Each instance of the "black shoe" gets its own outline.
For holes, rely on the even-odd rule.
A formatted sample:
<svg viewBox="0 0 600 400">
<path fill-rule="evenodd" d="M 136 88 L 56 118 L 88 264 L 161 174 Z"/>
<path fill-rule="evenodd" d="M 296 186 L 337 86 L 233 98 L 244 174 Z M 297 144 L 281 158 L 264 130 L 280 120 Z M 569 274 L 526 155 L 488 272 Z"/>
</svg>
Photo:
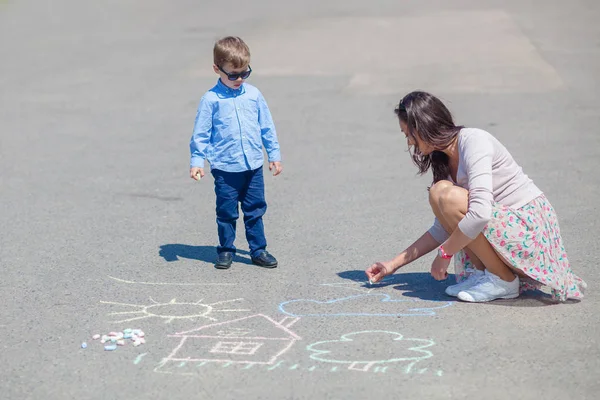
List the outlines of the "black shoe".
<svg viewBox="0 0 600 400">
<path fill-rule="evenodd" d="M 215 263 L 215 268 L 220 269 L 227 269 L 231 266 L 233 258 L 233 253 L 231 252 L 222 252 L 217 255 L 217 259 Z"/>
<path fill-rule="evenodd" d="M 277 260 L 270 254 L 265 250 L 264 250 L 260 252 L 259 252 L 257 256 L 253 257 L 251 257 L 252 262 L 256 265 L 267 268 L 276 268 L 278 264 Z"/>
</svg>

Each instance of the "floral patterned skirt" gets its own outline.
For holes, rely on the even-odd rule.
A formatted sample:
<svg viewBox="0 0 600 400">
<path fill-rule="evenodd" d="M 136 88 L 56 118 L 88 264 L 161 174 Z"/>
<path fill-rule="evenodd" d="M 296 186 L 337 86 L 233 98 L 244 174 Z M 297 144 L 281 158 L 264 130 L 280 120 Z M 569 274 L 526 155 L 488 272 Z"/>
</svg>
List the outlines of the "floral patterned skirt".
<svg viewBox="0 0 600 400">
<path fill-rule="evenodd" d="M 587 284 L 572 271 L 563 245 L 556 213 L 551 205 L 543 194 L 536 198 L 522 207 L 515 209 L 497 203 L 493 204 L 492 218 L 483 230 L 483 234 L 497 252 L 516 269 L 521 271 L 527 275 L 528 279 L 521 278 L 521 292 L 533 289 L 540 289 L 544 286 L 549 286 L 554 300 L 564 301 L 569 298 L 582 299 Z M 455 255 L 454 265 L 457 281 L 462 281 L 469 275 L 473 267 L 468 256 L 463 250 Z"/>
</svg>

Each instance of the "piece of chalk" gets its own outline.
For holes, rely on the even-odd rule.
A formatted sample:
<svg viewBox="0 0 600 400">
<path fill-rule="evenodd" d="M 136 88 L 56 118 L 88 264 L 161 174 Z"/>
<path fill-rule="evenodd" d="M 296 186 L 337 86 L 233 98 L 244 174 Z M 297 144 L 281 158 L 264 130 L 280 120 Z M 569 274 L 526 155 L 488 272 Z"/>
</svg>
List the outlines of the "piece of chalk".
<svg viewBox="0 0 600 400">
<path fill-rule="evenodd" d="M 371 285 L 374 283 L 370 280 L 369 279 L 369 284 Z"/>
<path fill-rule="evenodd" d="M 120 333 L 118 332 L 111 332 L 107 335 L 112 336 L 116 336 Z"/>
<path fill-rule="evenodd" d="M 140 332 L 137 334 L 138 337 L 143 338 L 145 335 L 146 334 L 142 331 L 138 331 Z"/>
<path fill-rule="evenodd" d="M 131 334 L 133 333 L 133 330 L 128 328 L 129 329 L 124 329 L 123 332 L 124 335 Z"/>
<path fill-rule="evenodd" d="M 132 337 L 133 336 L 129 333 L 125 333 L 127 334 L 124 334 L 122 338 L 125 339 L 131 339 Z"/>
<path fill-rule="evenodd" d="M 117 340 L 117 345 L 122 346 L 126 345 L 125 344 L 125 340 Z"/>
<path fill-rule="evenodd" d="M 81 348 L 85 349 L 86 347 L 87 349 L 87 343 L 83 342 L 81 345 Z"/>
<path fill-rule="evenodd" d="M 134 341 L 133 344 L 134 347 L 136 347 L 140 345 L 141 343 L 141 341 L 137 340 L 139 341 Z"/>
<path fill-rule="evenodd" d="M 138 340 L 141 344 L 145 344 L 146 342 L 145 338 L 141 338 Z"/>
<path fill-rule="evenodd" d="M 102 337 L 101 336 L 100 334 L 96 334 L 92 336 L 93 340 L 96 340 Z"/>
<path fill-rule="evenodd" d="M 113 351 L 117 349 L 117 345 L 115 344 L 110 344 L 112 345 L 108 345 L 104 346 L 105 351 Z"/>
</svg>

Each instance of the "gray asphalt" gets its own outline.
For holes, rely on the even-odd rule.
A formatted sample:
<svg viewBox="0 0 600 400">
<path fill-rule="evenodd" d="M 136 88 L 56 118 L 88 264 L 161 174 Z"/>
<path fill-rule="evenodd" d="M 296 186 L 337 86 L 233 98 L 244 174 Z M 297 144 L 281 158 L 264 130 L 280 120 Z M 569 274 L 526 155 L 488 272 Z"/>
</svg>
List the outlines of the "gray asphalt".
<svg viewBox="0 0 600 400">
<path fill-rule="evenodd" d="M 0 266 L 0 331 L 2 340 L 1 397 L 8 399 L 152 399 L 175 398 L 230 399 L 526 399 L 551 398 L 597 399 L 600 388 L 599 281 L 597 232 L 600 189 L 600 80 L 600 4 L 596 1 L 357 1 L 205 1 L 113 0 L 101 2 L 0 0 Z M 442 293 L 448 282 L 435 282 L 428 273 L 431 257 L 424 257 L 381 285 L 368 286 L 362 271 L 374 261 L 389 259 L 417 238 L 432 222 L 425 191 L 431 177 L 417 177 L 392 110 L 402 95 L 415 89 L 428 90 L 445 99 L 459 123 L 489 130 L 505 145 L 558 210 L 564 239 L 574 271 L 590 285 L 584 301 L 553 305 L 541 292 L 514 300 L 475 305 L 456 302 Z M 239 255 L 230 271 L 213 269 L 216 239 L 212 177 L 195 184 L 188 176 L 188 146 L 197 104 L 202 94 L 216 82 L 211 57 L 213 40 L 226 34 L 242 35 L 251 47 L 253 75 L 249 81 L 261 89 L 273 113 L 282 148 L 284 171 L 280 177 L 265 176 L 269 208 L 265 220 L 269 249 L 280 261 L 280 267 L 270 271 L 250 265 L 242 230 L 238 237 Z M 147 342 L 134 348 L 131 343 L 110 352 L 90 336 L 134 327 L 145 331 Z"/>
</svg>

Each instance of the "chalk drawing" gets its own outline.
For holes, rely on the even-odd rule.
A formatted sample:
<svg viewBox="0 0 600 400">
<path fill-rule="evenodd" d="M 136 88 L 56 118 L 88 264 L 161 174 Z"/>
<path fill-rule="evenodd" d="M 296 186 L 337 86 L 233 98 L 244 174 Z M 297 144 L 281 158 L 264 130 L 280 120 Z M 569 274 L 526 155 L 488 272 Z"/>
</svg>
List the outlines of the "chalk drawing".
<svg viewBox="0 0 600 400">
<path fill-rule="evenodd" d="M 269 364 L 253 363 L 217 362 L 202 362 L 195 364 L 192 362 L 183 361 L 178 363 L 166 361 L 158 364 L 154 371 L 159 373 L 170 374 L 193 375 L 199 375 L 201 367 L 210 365 L 217 366 L 224 368 L 232 367 L 238 370 L 245 370 L 254 369 L 262 372 L 283 371 L 304 371 L 326 373 L 358 373 L 363 374 L 367 373 L 382 374 L 390 372 L 395 375 L 401 374 L 408 375 L 423 375 L 431 371 L 432 375 L 440 377 L 444 375 L 442 370 L 435 371 L 427 368 L 417 369 L 413 368 L 418 361 L 414 361 L 406 366 L 388 371 L 393 366 L 375 366 L 366 370 L 362 367 L 354 368 L 350 369 L 343 366 L 319 365 L 312 365 L 308 366 L 297 363 L 289 363 L 290 366 L 286 365 L 286 361 L 279 361 L 273 365 Z M 402 361 L 396 361 L 396 364 L 400 365 Z M 202 372 L 202 375 L 206 376 L 206 372 Z"/>
<path fill-rule="evenodd" d="M 283 364 L 283 361 L 279 361 L 278 363 L 270 367 L 268 367 L 268 370 L 273 370 L 277 368 Z"/>
<path fill-rule="evenodd" d="M 235 354 L 239 354 L 254 355 L 259 348 L 264 344 L 260 342 L 231 342 L 223 341 L 218 343 L 209 351 L 212 353 Z"/>
<path fill-rule="evenodd" d="M 237 319 L 206 325 L 189 331 L 181 332 L 167 336 L 179 339 L 179 345 L 155 368 L 155 372 L 168 373 L 179 373 L 173 371 L 173 364 L 184 362 L 195 365 L 199 362 L 226 363 L 244 365 L 249 369 L 251 364 L 268 365 L 273 369 L 277 368 L 280 364 L 279 358 L 291 348 L 301 338 L 289 329 L 298 319 L 287 317 L 278 322 L 263 314 L 257 314 Z"/>
<path fill-rule="evenodd" d="M 427 368 L 416 368 L 417 364 L 434 356 L 429 349 L 436 344 L 430 339 L 406 338 L 398 332 L 374 330 L 353 332 L 342 335 L 339 339 L 315 342 L 306 347 L 312 361 L 308 364 L 283 360 L 283 355 L 301 338 L 288 328 L 299 319 L 285 319 L 279 322 L 288 322 L 285 326 L 262 314 L 257 314 L 234 320 L 207 325 L 188 331 L 176 333 L 168 336 L 178 339 L 180 344 L 154 368 L 155 372 L 169 374 L 198 375 L 205 366 L 210 366 L 240 370 L 257 369 L 264 372 L 283 371 L 303 371 L 327 373 L 360 373 L 422 375 L 426 373 L 441 377 L 444 372 Z M 242 336 L 234 336 L 234 332 L 244 332 Z M 365 354 L 358 358 L 356 354 Z"/>
<path fill-rule="evenodd" d="M 140 363 L 143 357 L 149 353 L 144 353 L 139 355 L 138 355 L 134 361 L 133 363 L 136 365 Z"/>
<path fill-rule="evenodd" d="M 343 364 L 350 370 L 366 372 L 373 366 L 381 367 L 393 363 L 408 362 L 406 373 L 410 373 L 416 363 L 434 356 L 429 350 L 425 350 L 435 344 L 432 340 L 424 339 L 404 338 L 402 334 L 396 332 L 376 330 L 372 331 L 361 331 L 344 334 L 340 339 L 335 340 L 321 341 L 306 346 L 307 351 L 311 352 L 310 359 L 326 363 Z M 375 372 L 385 372 L 380 369 Z M 378 346 L 373 346 L 374 342 Z"/>
<path fill-rule="evenodd" d="M 379 316 L 390 317 L 413 316 L 431 316 L 436 315 L 436 311 L 451 306 L 455 302 L 447 302 L 429 301 L 413 299 L 394 299 L 386 294 L 363 294 L 323 301 L 310 299 L 298 299 L 284 302 L 279 305 L 279 310 L 284 314 L 295 317 L 323 317 L 346 316 Z"/>
<path fill-rule="evenodd" d="M 142 282 L 126 280 L 118 278 L 109 275 L 107 277 L 120 283 L 130 284 L 149 285 L 160 285 L 183 286 L 228 286 L 237 285 L 234 283 L 189 283 L 191 282 L 183 283 L 157 282 Z"/>
<path fill-rule="evenodd" d="M 127 318 L 111 322 L 120 323 L 149 318 L 156 318 L 163 319 L 166 323 L 170 323 L 175 320 L 188 320 L 193 321 L 200 318 L 207 319 L 213 321 L 218 321 L 209 315 L 215 313 L 238 312 L 250 311 L 247 309 L 231 309 L 219 308 L 222 304 L 241 301 L 241 298 L 205 304 L 201 300 L 193 303 L 187 302 L 177 302 L 175 298 L 167 303 L 159 303 L 150 298 L 150 301 L 154 304 L 146 305 L 142 305 L 105 301 L 99 301 L 104 304 L 138 308 L 135 310 L 108 313 L 108 315 L 115 316 L 120 315 Z"/>
</svg>

